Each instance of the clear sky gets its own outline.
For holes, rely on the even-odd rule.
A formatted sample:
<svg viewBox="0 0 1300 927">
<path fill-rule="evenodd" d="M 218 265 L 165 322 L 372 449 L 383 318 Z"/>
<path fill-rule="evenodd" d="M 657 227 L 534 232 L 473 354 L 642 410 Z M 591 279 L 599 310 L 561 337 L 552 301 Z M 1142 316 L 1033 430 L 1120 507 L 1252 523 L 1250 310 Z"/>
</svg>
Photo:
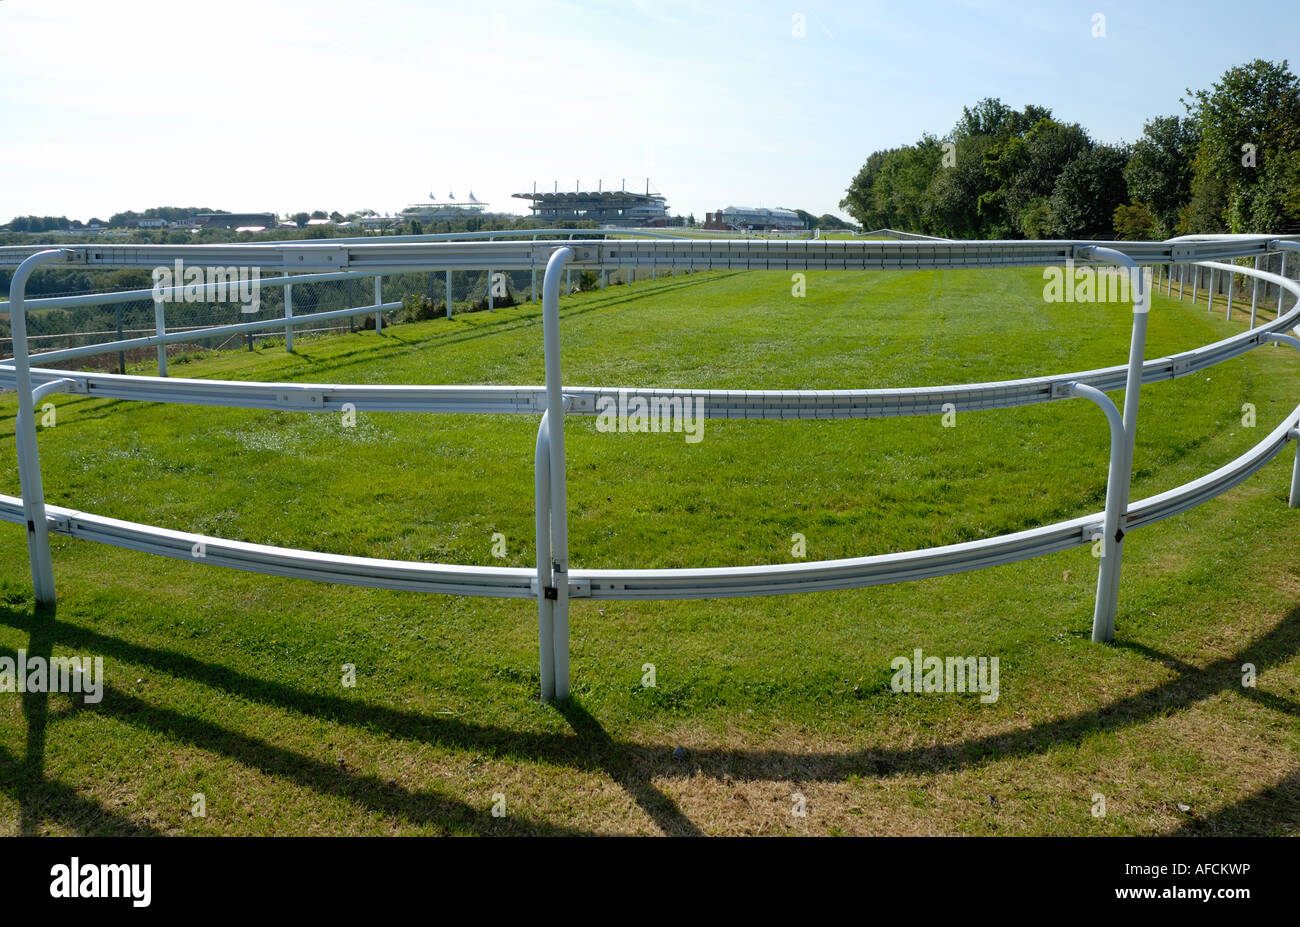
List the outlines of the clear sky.
<svg viewBox="0 0 1300 927">
<path fill-rule="evenodd" d="M 0 0 L 0 223 L 22 213 L 83 218 L 158 205 L 200 205 L 236 211 L 395 210 L 435 193 L 474 194 L 502 211 L 527 211 L 510 193 L 538 189 L 629 185 L 664 193 L 673 213 L 697 215 L 733 203 L 835 213 L 846 186 L 870 152 L 950 130 L 964 106 L 991 95 L 1017 107 L 1036 102 L 1106 141 L 1134 140 L 1149 116 L 1184 112 L 1178 98 L 1252 58 L 1284 59 L 1300 34 L 1300 1 L 1239 3 L 1000 0 L 792 0 L 788 2 L 510 0 Z M 1104 37 L 1094 37 L 1097 13 L 1104 15 Z"/>
</svg>

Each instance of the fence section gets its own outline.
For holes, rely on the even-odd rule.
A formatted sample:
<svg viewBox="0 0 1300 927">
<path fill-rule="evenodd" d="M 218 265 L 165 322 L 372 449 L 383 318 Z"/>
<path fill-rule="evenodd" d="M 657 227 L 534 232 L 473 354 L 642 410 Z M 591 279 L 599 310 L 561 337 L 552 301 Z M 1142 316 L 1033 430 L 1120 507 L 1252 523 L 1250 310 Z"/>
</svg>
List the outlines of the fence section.
<svg viewBox="0 0 1300 927">
<path fill-rule="evenodd" d="M 1200 479 L 1131 505 L 1128 498 L 1142 384 L 1184 376 L 1275 341 L 1300 346 L 1288 333 L 1300 318 L 1300 284 L 1280 274 L 1225 262 L 1299 258 L 1296 242 L 1265 236 L 1222 236 L 1186 241 L 1095 244 L 1091 242 L 598 241 L 444 244 L 183 246 L 122 248 L 82 246 L 48 250 L 24 256 L 10 287 L 15 359 L 0 366 L 0 384 L 17 388 L 21 498 L 0 496 L 0 519 L 25 524 L 37 602 L 54 602 L 49 531 L 190 560 L 201 550 L 202 562 L 278 575 L 390 588 L 500 597 L 536 597 L 539 617 L 539 654 L 544 698 L 566 698 L 569 688 L 568 606 L 570 598 L 669 599 L 781 594 L 873 585 L 980 569 L 1101 541 L 1101 558 L 1093 623 L 1093 640 L 1112 640 L 1124 535 L 1215 497 L 1255 473 L 1300 434 L 1300 406 L 1248 453 Z M 573 570 L 568 567 L 564 419 L 571 414 L 594 414 L 598 397 L 616 390 L 563 387 L 558 299 L 575 269 L 595 274 L 621 268 L 653 273 L 714 269 L 856 270 L 1057 265 L 1070 262 L 1118 266 L 1130 271 L 1134 286 L 1133 328 L 1127 363 L 1110 368 L 1009 382 L 888 390 L 739 391 L 653 390 L 674 397 L 705 397 L 708 417 L 783 418 L 861 418 L 931 413 L 949 402 L 961 409 L 983 409 L 1085 397 L 1103 411 L 1112 438 L 1105 511 L 1025 531 L 951 546 L 872 557 L 735 568 Z M 35 403 L 58 390 L 137 400 L 333 412 L 349 402 L 358 410 L 540 413 L 535 470 L 537 570 L 395 562 L 253 545 L 115 520 L 44 504 L 33 412 Z M 546 384 L 538 387 L 420 387 L 291 385 L 160 379 L 30 368 L 23 286 L 31 272 L 40 265 L 70 260 L 129 267 L 175 257 L 200 266 L 269 266 L 314 274 L 293 284 L 287 313 L 204 331 L 204 338 L 237 335 L 390 311 L 382 278 L 452 268 L 467 273 L 526 272 L 531 283 L 541 267 Z M 1195 286 L 1197 274 L 1224 275 L 1233 289 L 1239 276 L 1282 294 L 1274 317 L 1241 334 L 1173 357 L 1144 360 L 1145 335 L 1152 283 L 1170 285 L 1171 272 Z M 299 315 L 294 304 L 299 287 L 359 277 L 375 281 L 372 306 Z M 1291 506 L 1300 506 L 1300 454 L 1292 481 Z M 1104 390 L 1125 389 L 1122 416 Z M 180 342 L 188 332 L 153 337 L 158 345 Z M 44 355 L 46 361 L 69 357 L 66 349 Z M 113 344 L 71 351 L 117 350 Z"/>
</svg>

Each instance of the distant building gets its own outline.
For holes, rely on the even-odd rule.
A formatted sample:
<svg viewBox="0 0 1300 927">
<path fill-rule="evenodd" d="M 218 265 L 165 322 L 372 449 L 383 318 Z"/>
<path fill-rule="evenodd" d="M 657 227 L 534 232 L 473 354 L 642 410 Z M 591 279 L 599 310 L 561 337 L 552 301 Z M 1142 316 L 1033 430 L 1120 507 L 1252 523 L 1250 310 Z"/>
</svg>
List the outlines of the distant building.
<svg viewBox="0 0 1300 927">
<path fill-rule="evenodd" d="M 795 211 L 782 208 L 769 209 L 763 208 L 730 206 L 715 212 L 706 213 L 706 220 L 702 228 L 709 230 L 768 231 L 796 230 L 806 228 L 806 223 Z"/>
<path fill-rule="evenodd" d="M 168 224 L 167 219 L 157 218 L 143 218 L 136 221 L 137 227 L 143 229 L 157 229 L 166 228 Z"/>
<path fill-rule="evenodd" d="M 234 229 L 242 227 L 260 227 L 264 228 L 277 226 L 278 222 L 275 213 L 208 213 L 195 215 L 190 219 L 200 227 Z"/>
<path fill-rule="evenodd" d="M 403 221 L 417 220 L 421 222 L 462 221 L 472 217 L 485 218 L 500 218 L 503 214 L 486 212 L 486 208 L 489 204 L 476 198 L 471 190 L 467 198 L 458 200 L 453 193 L 449 193 L 445 199 L 438 199 L 433 193 L 428 194 L 430 202 L 413 204 L 402 210 L 398 220 Z"/>
<path fill-rule="evenodd" d="M 669 223 L 665 197 L 657 194 L 641 194 L 623 190 L 615 191 L 589 191 L 538 193 L 515 193 L 513 197 L 532 201 L 531 209 L 534 218 L 561 224 L 578 221 L 593 221 L 602 225 L 621 226 L 665 227 Z"/>
<path fill-rule="evenodd" d="M 370 215 L 362 215 L 357 220 L 363 229 L 374 230 L 392 227 L 400 224 L 402 220 L 400 216 L 372 214 Z"/>
</svg>

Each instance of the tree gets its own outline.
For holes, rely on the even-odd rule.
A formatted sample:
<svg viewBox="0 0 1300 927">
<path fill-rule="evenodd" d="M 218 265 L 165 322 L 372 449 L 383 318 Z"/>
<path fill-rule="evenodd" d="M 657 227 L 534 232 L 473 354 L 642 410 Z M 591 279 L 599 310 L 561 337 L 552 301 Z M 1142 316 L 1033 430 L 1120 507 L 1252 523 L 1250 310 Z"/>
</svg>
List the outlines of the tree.
<svg viewBox="0 0 1300 927">
<path fill-rule="evenodd" d="M 1125 201 L 1126 189 L 1123 173 L 1128 160 L 1127 149 L 1106 145 L 1097 145 L 1066 164 L 1056 183 L 1049 203 L 1053 216 L 1053 232 L 1060 238 L 1108 238 L 1112 232 L 1115 210 Z"/>
<path fill-rule="evenodd" d="M 1178 227 L 1180 209 L 1190 201 L 1194 159 L 1200 137 L 1197 123 L 1191 119 L 1180 119 L 1177 115 L 1153 118 L 1145 124 L 1143 135 L 1135 144 L 1124 174 L 1131 202 L 1146 204 L 1157 224 L 1152 232 L 1163 237 L 1171 236 Z"/>
<path fill-rule="evenodd" d="M 936 229 L 943 235 L 964 238 L 978 238 L 989 234 L 992 228 L 991 213 L 980 209 L 981 196 L 992 188 L 995 180 L 989 169 L 989 154 L 997 149 L 999 142 L 996 138 L 986 135 L 969 135 L 955 142 L 950 166 L 943 166 L 936 174 L 930 187 L 931 211 Z"/>
<path fill-rule="evenodd" d="M 888 226 L 888 222 L 876 209 L 874 191 L 876 181 L 887 158 L 901 149 L 887 149 L 871 153 L 862 167 L 851 181 L 844 198 L 839 202 L 839 207 L 847 212 L 865 228 L 870 229 Z"/>
<path fill-rule="evenodd" d="M 1180 211 L 1178 230 L 1180 234 L 1222 233 L 1227 227 L 1226 213 L 1229 200 L 1229 181 L 1217 177 L 1199 165 L 1201 159 L 1198 154 L 1193 171 L 1190 202 Z"/>
<path fill-rule="evenodd" d="M 1022 214 L 1038 198 L 1052 196 L 1059 179 L 1069 164 L 1090 150 L 1092 143 L 1084 129 L 1078 124 L 1064 124 L 1044 117 L 1022 139 L 1012 138 L 998 151 L 993 171 L 1001 180 L 1001 185 L 984 198 L 990 207 L 1000 207 L 1007 223 L 1018 229 Z M 1106 210 L 1107 221 L 1111 210 Z"/>
<path fill-rule="evenodd" d="M 1155 230 L 1159 220 L 1145 203 L 1136 203 L 1129 205 L 1122 205 L 1116 208 L 1112 220 L 1116 240 L 1149 240 L 1155 236 Z"/>
<path fill-rule="evenodd" d="M 1259 59 L 1228 70 L 1209 90 L 1187 91 L 1193 100 L 1186 107 L 1200 129 L 1201 140 L 1195 165 L 1204 191 L 1221 184 L 1225 192 L 1224 218 L 1232 232 L 1263 232 L 1275 230 L 1268 225 L 1300 216 L 1285 205 L 1290 201 L 1288 154 L 1300 150 L 1300 81 L 1289 69 L 1285 59 L 1280 64 Z"/>
</svg>

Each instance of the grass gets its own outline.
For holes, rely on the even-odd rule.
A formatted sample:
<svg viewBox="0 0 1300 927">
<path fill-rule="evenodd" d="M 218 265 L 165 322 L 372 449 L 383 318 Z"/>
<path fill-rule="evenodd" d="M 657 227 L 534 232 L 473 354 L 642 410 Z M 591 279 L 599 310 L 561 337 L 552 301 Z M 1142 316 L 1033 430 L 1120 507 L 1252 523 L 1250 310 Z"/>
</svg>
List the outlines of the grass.
<svg viewBox="0 0 1300 927">
<path fill-rule="evenodd" d="M 56 614 L 34 615 L 22 530 L 0 526 L 0 651 L 104 656 L 106 688 L 102 704 L 0 693 L 0 832 L 17 833 L 315 834 L 845 833 L 1112 834 L 1300 833 L 1300 569 L 1294 564 L 1300 521 L 1285 505 L 1290 463 L 1281 458 L 1225 497 L 1129 537 L 1114 647 L 1088 642 L 1096 565 L 1087 548 L 996 569 L 896 586 L 764 599 L 573 604 L 573 701 L 559 708 L 538 703 L 535 604 L 347 588 L 233 572 L 55 538 Z M 795 532 L 815 559 L 888 552 L 999 534 L 1101 509 L 1109 436 L 1098 409 L 1078 400 L 1000 412 L 960 412 L 950 429 L 936 418 L 841 422 L 707 422 L 699 445 L 669 435 L 599 434 L 591 417 L 566 423 L 573 565 L 663 567 L 789 562 Z M 56 396 L 58 425 L 40 433 L 47 500 L 94 513 L 250 541 L 398 559 L 531 566 L 534 422 L 531 418 L 361 413 L 351 429 L 336 416 L 157 405 Z M 1034 270 L 810 275 L 805 298 L 792 298 L 788 273 L 682 275 L 565 299 L 564 378 L 571 385 L 827 388 L 944 384 L 1080 370 L 1124 361 L 1131 315 L 1124 306 L 1044 305 Z M 272 346 L 173 363 L 174 376 L 338 383 L 542 383 L 540 314 L 525 306 L 306 342 L 291 356 Z M 1200 375 L 1144 389 L 1133 493 L 1139 499 L 1207 472 L 1252 446 L 1300 400 L 1300 365 L 1291 352 L 1266 347 Z M 990 706 L 972 695 L 893 695 L 889 661 L 918 647 L 928 654 L 998 656 L 1002 697 Z M 1239 332 L 1244 322 L 1157 296 L 1146 355 L 1159 356 Z M 11 396 L 0 398 L 0 490 L 17 495 Z M 1242 404 L 1256 405 L 1258 428 L 1242 426 Z M 507 557 L 492 557 L 493 534 L 506 536 Z M 1243 663 L 1259 671 L 1254 688 L 1241 686 Z M 356 666 L 356 687 L 341 685 L 344 663 Z M 207 817 L 190 814 L 196 793 L 206 796 Z M 643 687 L 644 664 L 654 664 L 657 687 Z M 807 816 L 792 815 L 795 792 L 805 797 Z M 1092 815 L 1096 793 L 1106 796 L 1106 816 Z"/>
</svg>

